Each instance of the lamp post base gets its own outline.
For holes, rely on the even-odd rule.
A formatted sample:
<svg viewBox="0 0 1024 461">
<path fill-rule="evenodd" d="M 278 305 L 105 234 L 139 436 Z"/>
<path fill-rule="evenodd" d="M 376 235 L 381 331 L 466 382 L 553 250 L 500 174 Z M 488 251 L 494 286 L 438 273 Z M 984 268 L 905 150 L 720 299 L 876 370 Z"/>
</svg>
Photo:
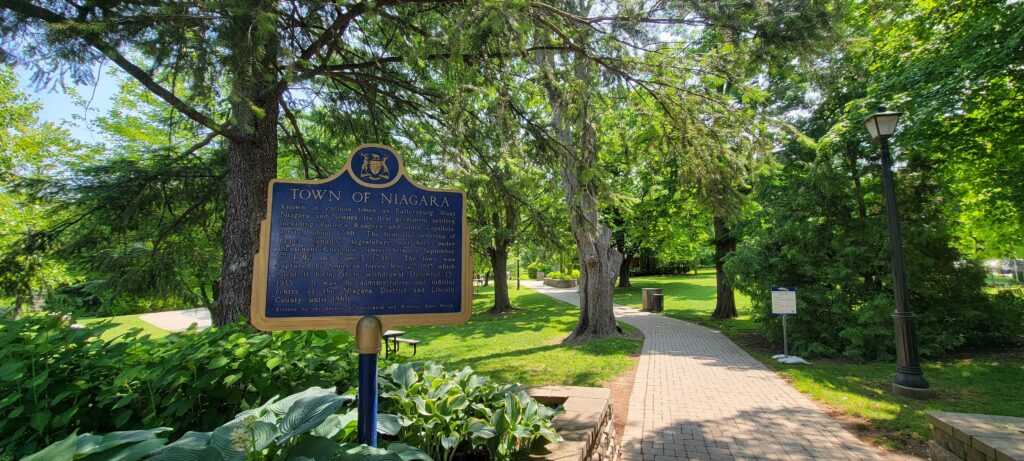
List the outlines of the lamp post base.
<svg viewBox="0 0 1024 461">
<path fill-rule="evenodd" d="M 917 388 L 904 386 L 894 383 L 892 385 L 892 389 L 895 394 L 901 396 L 916 399 L 932 399 L 937 397 L 937 392 L 935 389 L 927 388 Z"/>
<path fill-rule="evenodd" d="M 892 315 L 895 323 L 896 355 L 896 373 L 893 380 L 894 386 L 909 389 L 927 390 L 929 386 L 921 368 L 916 343 L 915 324 L 913 314 L 908 312 L 897 312 Z"/>
</svg>

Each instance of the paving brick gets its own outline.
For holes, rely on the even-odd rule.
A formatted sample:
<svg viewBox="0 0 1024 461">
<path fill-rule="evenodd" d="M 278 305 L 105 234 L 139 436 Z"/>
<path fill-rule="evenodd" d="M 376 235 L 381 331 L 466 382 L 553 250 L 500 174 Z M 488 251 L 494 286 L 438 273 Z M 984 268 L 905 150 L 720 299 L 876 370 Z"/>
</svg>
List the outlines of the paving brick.
<svg viewBox="0 0 1024 461">
<path fill-rule="evenodd" d="M 627 461 L 680 461 L 690 459 L 764 459 L 773 460 L 796 459 L 885 459 L 885 454 L 857 439 L 806 397 L 719 332 L 695 324 L 616 305 L 616 318 L 639 329 L 645 335 L 645 339 L 628 407 L 626 430 L 622 438 L 622 446 L 631 448 Z M 553 289 L 538 283 L 525 283 L 529 288 L 578 306 L 578 294 L 575 290 Z"/>
</svg>

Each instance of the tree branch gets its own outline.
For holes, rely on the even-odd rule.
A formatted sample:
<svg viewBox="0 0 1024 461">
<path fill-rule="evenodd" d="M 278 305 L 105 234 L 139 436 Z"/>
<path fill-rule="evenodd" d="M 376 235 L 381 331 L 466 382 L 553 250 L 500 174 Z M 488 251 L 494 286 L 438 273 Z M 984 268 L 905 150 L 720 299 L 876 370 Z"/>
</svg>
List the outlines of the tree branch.
<svg viewBox="0 0 1024 461">
<path fill-rule="evenodd" d="M 204 114 L 176 96 L 173 92 L 163 87 L 154 80 L 152 76 L 129 60 L 113 45 L 102 39 L 99 33 L 90 31 L 93 25 L 87 22 L 68 18 L 48 9 L 20 0 L 13 0 L 7 3 L 7 8 L 26 17 L 40 20 L 56 26 L 66 26 L 71 25 L 84 32 L 77 33 L 78 37 L 110 59 L 119 67 L 155 95 L 189 118 L 215 132 L 230 139 L 238 139 L 230 129 Z"/>
</svg>

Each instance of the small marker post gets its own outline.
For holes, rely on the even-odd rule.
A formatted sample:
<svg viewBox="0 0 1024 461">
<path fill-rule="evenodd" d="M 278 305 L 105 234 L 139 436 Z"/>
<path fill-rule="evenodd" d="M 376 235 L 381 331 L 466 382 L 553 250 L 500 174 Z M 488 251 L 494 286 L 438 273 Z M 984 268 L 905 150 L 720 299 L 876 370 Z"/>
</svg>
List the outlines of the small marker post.
<svg viewBox="0 0 1024 461">
<path fill-rule="evenodd" d="M 358 391 L 357 434 L 359 442 L 375 448 L 377 444 L 377 419 L 378 397 L 377 366 L 378 355 L 381 349 L 382 327 L 380 320 L 374 316 L 363 316 L 358 322 L 356 328 L 356 350 L 359 354 L 358 371 Z"/>
<path fill-rule="evenodd" d="M 792 364 L 807 364 L 810 363 L 799 357 L 789 355 L 788 344 L 788 331 L 787 318 L 792 315 L 796 315 L 797 311 L 796 296 L 796 288 L 792 287 L 785 287 L 773 286 L 771 289 L 772 313 L 782 317 L 784 349 L 784 354 L 772 356 L 781 363 Z"/>
</svg>

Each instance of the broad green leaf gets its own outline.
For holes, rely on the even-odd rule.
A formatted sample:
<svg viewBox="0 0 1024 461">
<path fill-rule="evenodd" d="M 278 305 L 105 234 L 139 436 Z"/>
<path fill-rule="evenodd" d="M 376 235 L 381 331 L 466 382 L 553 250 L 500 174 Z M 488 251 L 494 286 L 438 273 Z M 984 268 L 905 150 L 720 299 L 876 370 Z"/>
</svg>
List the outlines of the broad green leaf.
<svg viewBox="0 0 1024 461">
<path fill-rule="evenodd" d="M 397 435 L 402 428 L 401 421 L 396 415 L 386 414 L 377 414 L 377 432 L 387 435 Z"/>
<path fill-rule="evenodd" d="M 280 434 L 277 438 L 278 443 L 282 443 L 295 436 L 309 431 L 323 423 L 328 417 L 336 412 L 348 400 L 341 396 L 331 393 L 301 398 L 295 402 L 281 420 L 279 426 Z"/>
<path fill-rule="evenodd" d="M 101 436 L 89 434 L 84 434 L 79 437 L 76 446 L 76 454 L 80 456 L 99 453 L 122 444 L 133 443 L 155 439 L 157 434 L 173 431 L 165 427 L 148 430 L 121 431 L 108 433 Z"/>
<path fill-rule="evenodd" d="M 319 426 L 314 429 L 311 434 L 318 436 L 329 438 L 334 438 L 338 433 L 343 431 L 350 427 L 354 428 L 357 423 L 358 410 L 352 410 L 343 414 L 332 414 Z"/>
<path fill-rule="evenodd" d="M 341 451 L 335 456 L 334 461 L 402 461 L 402 459 L 398 454 L 382 449 L 370 447 L 365 445 L 349 444 L 344 444 Z"/>
<path fill-rule="evenodd" d="M 252 445 L 253 437 L 249 428 L 249 421 L 245 420 L 236 420 L 216 428 L 213 432 L 209 443 L 211 447 L 215 448 L 222 458 L 226 461 L 244 461 L 248 450 Z"/>
<path fill-rule="evenodd" d="M 75 451 L 78 434 L 73 432 L 71 435 L 55 443 L 48 446 L 35 454 L 25 457 L 20 461 L 72 461 Z"/>
<path fill-rule="evenodd" d="M 318 461 L 330 461 L 342 448 L 343 446 L 334 441 L 324 437 L 314 436 L 301 437 L 296 444 L 288 450 L 285 459 L 292 460 L 303 458 Z"/>
<path fill-rule="evenodd" d="M 386 449 L 396 454 L 404 461 L 433 461 L 431 457 L 421 450 L 416 448 L 402 443 L 397 442 L 386 445 Z"/>
<path fill-rule="evenodd" d="M 223 461 L 224 459 L 214 447 L 195 448 L 182 446 L 172 447 L 168 446 L 160 450 L 153 456 L 144 461 Z"/>
<path fill-rule="evenodd" d="M 112 449 L 103 450 L 83 459 L 83 461 L 136 461 L 157 451 L 166 443 L 167 439 L 159 438 L 155 438 L 132 444 L 120 446 Z"/>
</svg>

